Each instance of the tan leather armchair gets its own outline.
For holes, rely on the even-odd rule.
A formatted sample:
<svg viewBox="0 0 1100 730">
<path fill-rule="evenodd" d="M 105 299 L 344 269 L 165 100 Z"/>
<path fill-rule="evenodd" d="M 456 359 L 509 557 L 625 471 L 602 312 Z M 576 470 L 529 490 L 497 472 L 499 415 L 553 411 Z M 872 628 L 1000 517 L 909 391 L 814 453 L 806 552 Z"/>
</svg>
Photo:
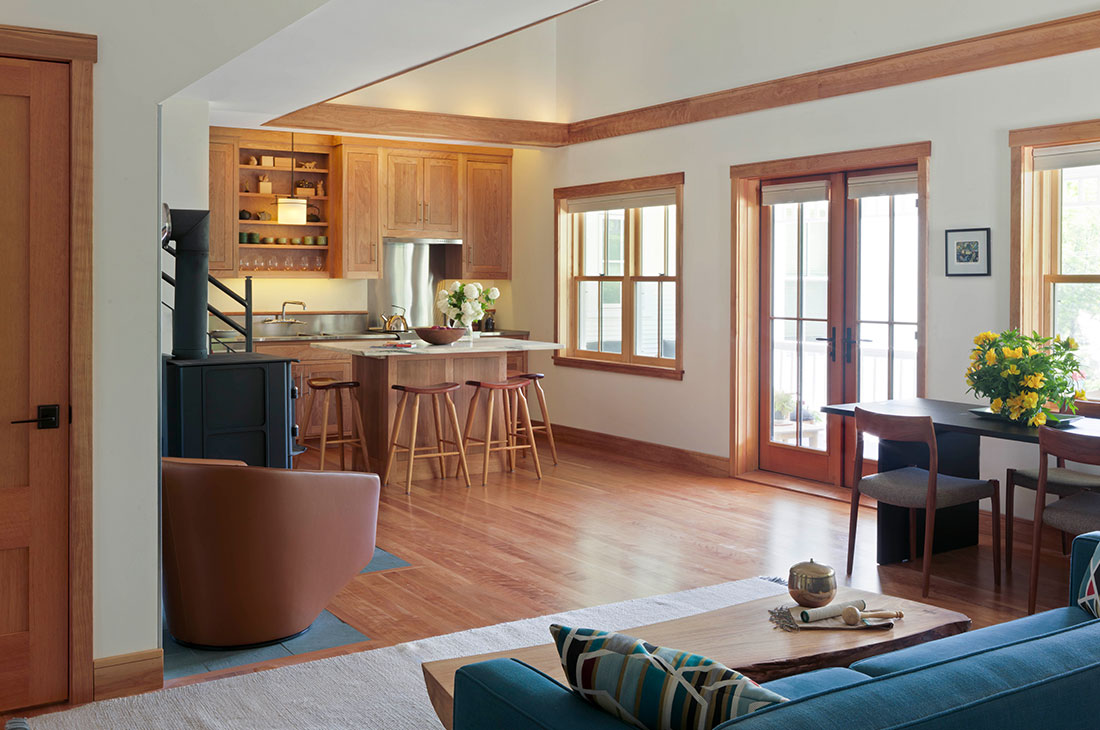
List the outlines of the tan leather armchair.
<svg viewBox="0 0 1100 730">
<path fill-rule="evenodd" d="M 374 552 L 380 485 L 377 475 L 352 472 L 321 472 L 250 467 L 241 462 L 166 458 L 162 460 L 163 487 L 162 512 L 165 611 L 170 634 L 181 642 L 202 647 L 228 648 L 277 642 L 307 630 L 335 594 L 370 562 Z"/>
</svg>

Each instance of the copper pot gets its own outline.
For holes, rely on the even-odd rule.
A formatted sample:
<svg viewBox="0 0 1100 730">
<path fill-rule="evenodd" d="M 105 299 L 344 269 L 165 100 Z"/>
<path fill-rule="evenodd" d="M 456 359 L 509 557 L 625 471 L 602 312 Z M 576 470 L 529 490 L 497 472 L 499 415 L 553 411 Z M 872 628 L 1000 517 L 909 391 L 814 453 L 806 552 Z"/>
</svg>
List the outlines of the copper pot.
<svg viewBox="0 0 1100 730">
<path fill-rule="evenodd" d="M 791 597 L 801 606 L 814 608 L 826 605 L 835 597 L 837 585 L 834 569 L 829 566 L 815 563 L 812 559 L 807 562 L 801 562 L 791 566 L 789 574 L 788 587 Z"/>
</svg>

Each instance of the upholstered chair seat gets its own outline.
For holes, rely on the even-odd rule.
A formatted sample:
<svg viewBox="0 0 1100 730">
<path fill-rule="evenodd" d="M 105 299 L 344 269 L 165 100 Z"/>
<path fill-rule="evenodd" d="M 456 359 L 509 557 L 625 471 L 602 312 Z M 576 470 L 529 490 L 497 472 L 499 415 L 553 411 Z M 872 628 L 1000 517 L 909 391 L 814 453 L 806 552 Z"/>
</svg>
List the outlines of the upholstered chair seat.
<svg viewBox="0 0 1100 730">
<path fill-rule="evenodd" d="M 859 491 L 882 502 L 900 507 L 923 509 L 926 505 L 926 494 L 929 475 L 927 470 L 915 467 L 899 469 L 870 475 L 860 480 Z M 964 504 L 991 497 L 998 482 L 963 478 L 942 474 L 937 476 L 936 509 Z"/>
</svg>

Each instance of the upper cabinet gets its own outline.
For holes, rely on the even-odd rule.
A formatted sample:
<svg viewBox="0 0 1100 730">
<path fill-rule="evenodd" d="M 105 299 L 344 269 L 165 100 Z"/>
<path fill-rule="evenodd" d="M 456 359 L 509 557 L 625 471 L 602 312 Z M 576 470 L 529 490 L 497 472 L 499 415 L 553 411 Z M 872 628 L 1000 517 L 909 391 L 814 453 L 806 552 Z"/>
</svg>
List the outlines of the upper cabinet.
<svg viewBox="0 0 1100 730">
<path fill-rule="evenodd" d="M 235 276 L 237 271 L 237 245 L 238 235 L 236 201 L 238 148 L 234 140 L 221 140 L 211 139 L 209 153 L 209 205 L 210 215 L 209 238 L 209 272 L 215 276 L 230 277 Z"/>
<path fill-rule="evenodd" d="M 384 234 L 401 237 L 460 237 L 462 232 L 462 158 L 458 153 L 398 149 L 385 150 L 386 195 L 384 229 Z"/>
<path fill-rule="evenodd" d="M 504 157 L 470 155 L 466 162 L 466 230 L 463 246 L 463 276 L 497 279 L 511 279 L 511 158 Z"/>
<path fill-rule="evenodd" d="M 336 148 L 333 155 L 333 173 L 334 193 L 333 206 L 335 227 L 333 233 L 337 255 L 337 264 L 334 275 L 345 278 L 380 278 L 382 269 L 381 262 L 382 253 L 380 245 L 379 207 L 380 194 L 379 155 L 376 149 L 341 145 Z"/>
</svg>

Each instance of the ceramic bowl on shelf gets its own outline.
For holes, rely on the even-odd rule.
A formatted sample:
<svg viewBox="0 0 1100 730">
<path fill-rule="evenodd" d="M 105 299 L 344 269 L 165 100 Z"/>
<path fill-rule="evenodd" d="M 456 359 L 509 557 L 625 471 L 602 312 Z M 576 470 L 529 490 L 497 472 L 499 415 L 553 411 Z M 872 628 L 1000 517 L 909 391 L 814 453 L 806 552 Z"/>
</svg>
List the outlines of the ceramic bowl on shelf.
<svg viewBox="0 0 1100 730">
<path fill-rule="evenodd" d="M 453 343 L 462 337 L 466 331 L 464 328 L 457 328 L 436 326 L 434 327 L 419 327 L 414 330 L 421 339 L 433 345 L 445 345 Z"/>
<path fill-rule="evenodd" d="M 277 244 L 284 245 L 289 243 L 289 242 L 288 238 L 284 237 L 277 237 L 275 243 Z"/>
<path fill-rule="evenodd" d="M 274 238 L 272 237 L 263 237 L 260 239 L 260 243 L 269 245 L 274 244 Z"/>
<path fill-rule="evenodd" d="M 290 243 L 294 245 L 302 245 L 302 239 L 300 238 L 295 237 L 290 239 Z"/>
</svg>

